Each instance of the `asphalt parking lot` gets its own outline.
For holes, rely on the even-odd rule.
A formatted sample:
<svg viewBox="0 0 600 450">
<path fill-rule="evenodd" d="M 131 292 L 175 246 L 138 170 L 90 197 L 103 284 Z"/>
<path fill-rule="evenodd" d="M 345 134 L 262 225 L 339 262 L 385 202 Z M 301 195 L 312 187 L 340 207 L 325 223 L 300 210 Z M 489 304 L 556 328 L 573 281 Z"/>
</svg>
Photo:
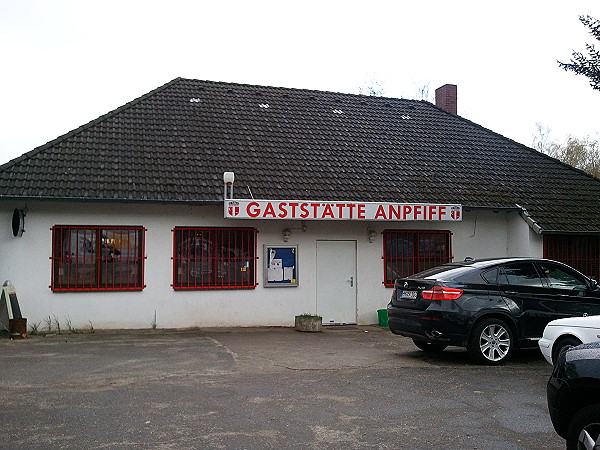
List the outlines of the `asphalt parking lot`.
<svg viewBox="0 0 600 450">
<path fill-rule="evenodd" d="M 92 334 L 33 336 L 23 340 L 0 339 L 0 402 L 0 449 L 96 448 L 169 449 L 223 448 L 228 449 L 288 448 L 524 449 L 563 449 L 565 442 L 554 433 L 547 413 L 545 388 L 551 369 L 537 350 L 520 352 L 503 367 L 473 366 L 462 349 L 452 349 L 435 356 L 417 350 L 409 339 L 392 335 L 387 329 L 374 326 L 326 327 L 323 333 L 301 333 L 288 328 L 264 328 L 98 331 Z"/>
</svg>

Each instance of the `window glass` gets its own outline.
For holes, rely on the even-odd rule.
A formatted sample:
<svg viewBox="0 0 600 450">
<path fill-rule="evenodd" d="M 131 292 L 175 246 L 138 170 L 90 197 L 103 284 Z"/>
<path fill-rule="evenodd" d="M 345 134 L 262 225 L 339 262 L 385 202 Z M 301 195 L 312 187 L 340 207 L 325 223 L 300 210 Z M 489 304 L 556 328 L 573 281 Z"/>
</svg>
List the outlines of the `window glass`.
<svg viewBox="0 0 600 450">
<path fill-rule="evenodd" d="M 198 227 L 188 228 L 177 227 L 174 231 L 174 277 L 173 288 L 188 289 L 219 288 L 247 288 L 256 286 L 256 230 L 248 228 L 202 228 Z"/>
<path fill-rule="evenodd" d="M 419 231 L 387 230 L 383 232 L 384 242 L 384 269 L 385 277 L 384 282 L 385 286 L 392 287 L 396 278 L 409 276 L 440 265 L 450 261 L 450 231 Z"/>
<path fill-rule="evenodd" d="M 587 290 L 587 283 L 577 274 L 567 268 L 554 264 L 545 262 L 540 264 L 541 269 L 549 284 L 552 288 L 576 290 Z"/>
<path fill-rule="evenodd" d="M 486 271 L 487 272 L 482 273 L 482 276 L 487 283 L 492 284 L 497 284 L 498 272 L 498 268 L 494 268 L 494 269 Z"/>
<path fill-rule="evenodd" d="M 107 227 L 85 226 L 55 226 L 52 230 L 53 246 L 52 263 L 52 279 L 51 288 L 56 291 L 67 290 L 116 290 L 143 289 L 144 231 L 143 227 Z"/>
<path fill-rule="evenodd" d="M 499 275 L 499 283 L 520 286 L 543 287 L 542 281 L 532 263 L 519 263 L 517 264 L 512 264 L 504 266 L 500 269 L 502 271 Z"/>
</svg>

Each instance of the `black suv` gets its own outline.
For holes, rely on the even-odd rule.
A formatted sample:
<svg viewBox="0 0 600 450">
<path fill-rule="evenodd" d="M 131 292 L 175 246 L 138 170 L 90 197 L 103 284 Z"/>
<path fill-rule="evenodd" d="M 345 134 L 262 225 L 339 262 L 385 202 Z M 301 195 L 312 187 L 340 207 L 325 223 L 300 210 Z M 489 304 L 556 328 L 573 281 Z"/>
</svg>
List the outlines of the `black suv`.
<svg viewBox="0 0 600 450">
<path fill-rule="evenodd" d="M 394 333 L 412 338 L 416 346 L 425 351 L 440 351 L 449 346 L 466 347 L 471 357 L 478 363 L 494 365 L 502 363 L 508 358 L 515 347 L 535 347 L 547 323 L 552 320 L 564 317 L 600 314 L 600 290 L 596 282 L 567 265 L 551 260 L 527 258 L 512 258 L 477 260 L 467 258 L 464 262 L 445 264 L 396 281 L 391 300 L 387 307 L 390 330 Z"/>
<path fill-rule="evenodd" d="M 595 342 L 574 347 L 564 352 L 559 356 L 547 386 L 547 397 L 550 416 L 556 432 L 567 441 L 567 450 L 582 449 L 590 450 L 600 448 L 600 342 Z"/>
</svg>

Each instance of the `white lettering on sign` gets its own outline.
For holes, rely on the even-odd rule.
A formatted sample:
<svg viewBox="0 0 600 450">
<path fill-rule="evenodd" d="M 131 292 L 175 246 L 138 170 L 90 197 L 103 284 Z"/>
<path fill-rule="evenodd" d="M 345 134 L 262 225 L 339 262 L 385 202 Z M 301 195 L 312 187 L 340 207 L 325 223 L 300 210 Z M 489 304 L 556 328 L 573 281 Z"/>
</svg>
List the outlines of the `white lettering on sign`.
<svg viewBox="0 0 600 450">
<path fill-rule="evenodd" d="M 262 200 L 229 199 L 224 201 L 224 217 L 236 219 L 276 219 L 325 220 L 358 220 L 381 221 L 462 221 L 462 206 L 455 204 L 416 204 L 412 203 L 342 202 Z"/>
</svg>

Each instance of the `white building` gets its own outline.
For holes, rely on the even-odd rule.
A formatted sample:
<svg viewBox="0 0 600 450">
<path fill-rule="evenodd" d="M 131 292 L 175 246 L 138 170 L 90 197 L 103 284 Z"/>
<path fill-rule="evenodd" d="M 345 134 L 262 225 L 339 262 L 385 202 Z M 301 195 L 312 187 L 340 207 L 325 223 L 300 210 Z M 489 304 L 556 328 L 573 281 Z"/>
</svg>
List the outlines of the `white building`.
<svg viewBox="0 0 600 450">
<path fill-rule="evenodd" d="M 0 212 L 7 225 L 0 233 L 0 276 L 15 285 L 22 311 L 32 325 L 50 317 L 76 328 L 147 328 L 155 321 L 159 327 L 292 325 L 296 314 L 320 313 L 325 323 L 377 323 L 377 310 L 388 304 L 393 278 L 464 257 L 545 256 L 564 261 L 596 279 L 600 274 L 600 181 L 445 110 L 456 105 L 456 86 L 441 87 L 438 107 L 428 102 L 178 79 L 0 167 Z M 235 172 L 233 203 L 224 196 L 223 172 Z"/>
</svg>

